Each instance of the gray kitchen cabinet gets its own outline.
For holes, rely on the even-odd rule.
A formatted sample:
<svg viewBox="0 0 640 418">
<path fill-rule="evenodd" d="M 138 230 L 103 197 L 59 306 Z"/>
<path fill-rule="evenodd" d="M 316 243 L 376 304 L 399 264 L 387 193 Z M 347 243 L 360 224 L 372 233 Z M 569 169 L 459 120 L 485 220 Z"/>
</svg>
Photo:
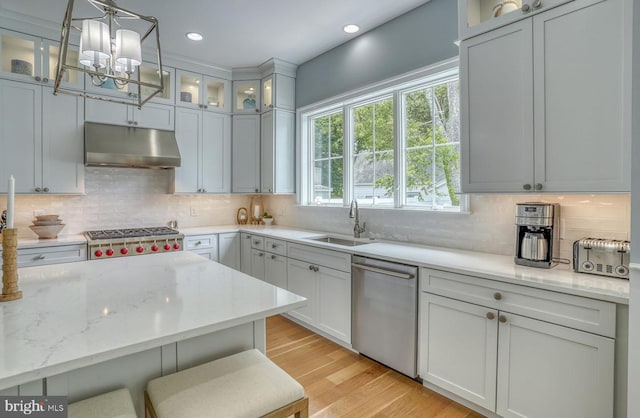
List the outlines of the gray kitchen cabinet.
<svg viewBox="0 0 640 418">
<path fill-rule="evenodd" d="M 241 252 L 240 258 L 241 266 L 240 271 L 245 274 L 252 275 L 251 263 L 252 245 L 251 241 L 252 239 L 252 235 L 248 233 L 242 232 L 240 240 Z"/>
<path fill-rule="evenodd" d="M 195 253 L 213 261 L 218 261 L 218 234 L 205 234 L 203 235 L 186 235 L 183 241 L 183 244 L 185 251 L 189 251 Z"/>
<path fill-rule="evenodd" d="M 630 38 L 623 36 L 631 25 L 628 0 L 583 0 L 568 3 L 461 42 L 461 187 L 463 192 L 620 192 L 630 191 L 630 117 L 628 112 L 630 84 Z M 599 27 L 598 33 L 577 28 Z"/>
<path fill-rule="evenodd" d="M 295 193 L 295 113 L 277 109 L 262 113 L 261 122 L 261 193 L 271 193 L 275 194 L 288 193 Z"/>
<path fill-rule="evenodd" d="M 260 92 L 260 80 L 237 80 L 233 82 L 233 113 L 246 113 L 253 114 L 260 113 L 260 105 L 261 101 Z"/>
<path fill-rule="evenodd" d="M 265 281 L 275 286 L 285 289 L 287 288 L 287 257 L 273 253 L 265 252 Z"/>
<path fill-rule="evenodd" d="M 616 329 L 616 307 L 613 303 L 510 284 L 444 271 L 422 268 L 420 276 L 419 373 L 425 384 L 441 388 L 503 417 L 558 418 L 577 416 L 588 418 L 612 418 L 614 411 L 614 353 Z"/>
<path fill-rule="evenodd" d="M 251 249 L 251 276 L 264 281 L 265 279 L 265 251 L 260 249 Z"/>
<path fill-rule="evenodd" d="M 293 111 L 295 108 L 295 78 L 284 74 L 274 73 L 263 78 L 261 83 L 262 89 L 261 94 L 262 101 L 261 108 L 262 112 L 266 112 L 275 108 Z"/>
<path fill-rule="evenodd" d="M 120 103 L 98 100 L 86 100 L 86 121 L 100 123 L 144 128 L 148 128 L 164 130 L 174 130 L 174 106 L 166 105 L 155 103 L 147 103 L 140 109 L 135 105 L 127 105 Z"/>
<path fill-rule="evenodd" d="M 222 112 L 230 113 L 231 109 L 231 82 L 228 80 L 182 70 L 176 70 L 176 82 L 178 93 L 176 99 L 176 106 L 198 109 L 205 111 Z"/>
<path fill-rule="evenodd" d="M 218 235 L 218 244 L 219 262 L 236 270 L 241 270 L 241 256 L 240 252 L 241 236 L 240 232 L 232 232 L 230 233 L 222 233 Z"/>
<path fill-rule="evenodd" d="M 87 244 L 69 244 L 67 245 L 37 246 L 38 247 L 20 248 L 18 250 L 17 259 L 18 267 L 30 267 L 34 266 L 58 264 L 83 261 L 87 260 Z M 2 251 L 0 251 L 0 256 L 2 255 Z"/>
<path fill-rule="evenodd" d="M 175 169 L 175 193 L 226 193 L 230 192 L 231 153 L 230 115 L 176 107 L 176 137 L 181 155 L 181 167 Z"/>
<path fill-rule="evenodd" d="M 84 99 L 74 96 L 65 95 L 53 96 L 53 88 L 37 85 L 0 79 L 0 148 L 4 150 L 0 155 L 0 177 L 7 178 L 12 174 L 16 179 L 16 193 L 80 194 L 84 192 L 84 138 L 83 131 L 84 109 Z M 7 185 L 0 182 L 0 193 L 7 193 Z"/>
<path fill-rule="evenodd" d="M 239 193 L 256 193 L 260 192 L 260 115 L 239 114 L 241 115 L 233 115 L 233 125 L 232 134 L 233 138 L 232 167 L 233 172 L 232 179 L 232 192 Z"/>
</svg>

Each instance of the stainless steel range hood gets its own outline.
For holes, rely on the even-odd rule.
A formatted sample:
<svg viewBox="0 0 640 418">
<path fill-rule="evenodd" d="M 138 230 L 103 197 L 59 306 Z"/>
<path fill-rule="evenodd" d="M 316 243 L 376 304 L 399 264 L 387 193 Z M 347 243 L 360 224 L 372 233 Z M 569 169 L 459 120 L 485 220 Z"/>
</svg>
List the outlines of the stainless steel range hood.
<svg viewBox="0 0 640 418">
<path fill-rule="evenodd" d="M 85 122 L 85 166 L 92 166 L 132 167 L 145 168 L 163 168 L 180 167 L 181 159 L 174 132 L 171 131 Z"/>
</svg>

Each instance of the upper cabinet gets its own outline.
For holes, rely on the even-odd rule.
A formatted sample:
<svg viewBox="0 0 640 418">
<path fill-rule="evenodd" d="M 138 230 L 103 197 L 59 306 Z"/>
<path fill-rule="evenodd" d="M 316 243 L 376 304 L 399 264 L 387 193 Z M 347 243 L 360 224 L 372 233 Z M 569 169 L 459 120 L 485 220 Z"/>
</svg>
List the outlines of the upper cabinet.
<svg viewBox="0 0 640 418">
<path fill-rule="evenodd" d="M 260 91 L 260 80 L 241 80 L 233 82 L 233 113 L 259 113 L 261 100 Z"/>
<path fill-rule="evenodd" d="M 632 27 L 628 0 L 588 0 L 571 2 L 461 42 L 460 48 L 461 70 L 461 171 L 463 192 L 627 192 L 630 188 L 630 77 L 631 39 L 624 34 Z M 596 27 L 597 31 L 581 30 Z"/>
<path fill-rule="evenodd" d="M 462 40 L 497 28 L 531 16 L 568 2 L 573 0 L 459 0 L 459 39 Z"/>
<path fill-rule="evenodd" d="M 125 105 L 120 103 L 98 100 L 86 100 L 86 121 L 135 127 L 168 130 L 174 130 L 174 107 L 172 106 L 153 103 L 147 103 L 140 109 L 135 105 Z"/>
<path fill-rule="evenodd" d="M 262 112 L 266 112 L 275 108 L 287 110 L 295 110 L 295 78 L 285 75 L 277 73 L 273 73 L 262 79 L 262 103 L 261 108 Z"/>
<path fill-rule="evenodd" d="M 1 76 L 19 81 L 44 84 L 52 86 L 55 78 L 59 50 L 58 43 L 50 40 L 11 31 L 0 29 L 0 62 Z M 68 72 L 62 82 L 66 88 L 77 89 L 84 89 L 84 78 L 76 72 Z M 67 62 L 77 65 L 78 59 L 77 47 L 71 46 L 67 56 Z"/>
<path fill-rule="evenodd" d="M 231 112 L 231 84 L 229 80 L 211 77 L 181 70 L 177 70 L 177 84 L 176 105 L 184 107 L 198 108 L 210 111 Z"/>
</svg>

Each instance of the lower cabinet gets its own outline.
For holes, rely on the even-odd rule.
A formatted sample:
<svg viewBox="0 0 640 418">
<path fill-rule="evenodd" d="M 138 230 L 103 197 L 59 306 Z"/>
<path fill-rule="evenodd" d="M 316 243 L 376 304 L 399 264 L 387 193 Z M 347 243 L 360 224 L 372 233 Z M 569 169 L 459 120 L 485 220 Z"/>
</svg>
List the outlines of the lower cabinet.
<svg viewBox="0 0 640 418">
<path fill-rule="evenodd" d="M 57 264 L 83 261 L 87 261 L 87 248 L 86 244 L 72 244 L 68 245 L 50 246 L 45 247 L 21 248 L 18 249 L 17 260 L 18 267 L 29 267 L 33 266 Z M 0 251 L 0 258 L 3 252 Z"/>
<path fill-rule="evenodd" d="M 184 241 L 184 249 L 197 254 L 214 261 L 218 261 L 218 238 L 217 234 L 211 234 L 207 235 L 199 235 L 185 236 Z"/>
<path fill-rule="evenodd" d="M 252 239 L 252 235 L 248 233 L 242 232 L 240 240 L 240 272 L 250 275 L 252 274 L 251 269 L 252 249 L 252 245 L 251 241 Z"/>
<path fill-rule="evenodd" d="M 251 252 L 251 274 L 252 276 L 261 280 L 265 280 L 265 254 L 264 250 L 252 249 Z"/>
<path fill-rule="evenodd" d="M 350 254 L 343 253 L 295 244 L 289 244 L 289 257 L 287 263 L 287 289 L 308 299 L 307 305 L 288 313 L 292 316 L 348 344 L 351 342 L 351 287 Z"/>
<path fill-rule="evenodd" d="M 241 234 L 238 232 L 233 232 L 229 233 L 222 233 L 218 235 L 218 244 L 219 262 L 236 270 L 240 270 L 240 252 Z"/>
<path fill-rule="evenodd" d="M 267 253 L 264 261 L 265 267 L 265 273 L 264 280 L 273 285 L 285 289 L 287 288 L 288 279 L 287 272 L 287 258 L 281 255 Z"/>
<path fill-rule="evenodd" d="M 423 269 L 421 277 L 419 336 L 419 375 L 424 380 L 503 417 L 554 418 L 578 417 L 583 418 L 604 418 L 613 417 L 615 324 L 615 304 L 584 298 L 445 272 Z M 548 321 L 554 316 L 573 323 L 569 326 Z M 595 326 L 600 335 L 580 329 Z"/>
</svg>

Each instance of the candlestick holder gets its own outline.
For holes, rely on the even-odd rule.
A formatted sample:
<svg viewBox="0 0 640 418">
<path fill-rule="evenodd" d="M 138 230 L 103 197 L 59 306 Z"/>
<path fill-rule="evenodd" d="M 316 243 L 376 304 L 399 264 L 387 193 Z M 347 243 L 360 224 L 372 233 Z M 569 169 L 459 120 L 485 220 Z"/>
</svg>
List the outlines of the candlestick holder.
<svg viewBox="0 0 640 418">
<path fill-rule="evenodd" d="M 2 270 L 3 274 L 2 279 L 2 294 L 0 294 L 0 302 L 10 301 L 19 299 L 23 296 L 22 291 L 19 290 L 18 285 L 17 260 L 17 229 L 13 228 L 9 229 L 5 229 L 2 233 L 2 245 L 3 249 L 2 258 Z"/>
</svg>

